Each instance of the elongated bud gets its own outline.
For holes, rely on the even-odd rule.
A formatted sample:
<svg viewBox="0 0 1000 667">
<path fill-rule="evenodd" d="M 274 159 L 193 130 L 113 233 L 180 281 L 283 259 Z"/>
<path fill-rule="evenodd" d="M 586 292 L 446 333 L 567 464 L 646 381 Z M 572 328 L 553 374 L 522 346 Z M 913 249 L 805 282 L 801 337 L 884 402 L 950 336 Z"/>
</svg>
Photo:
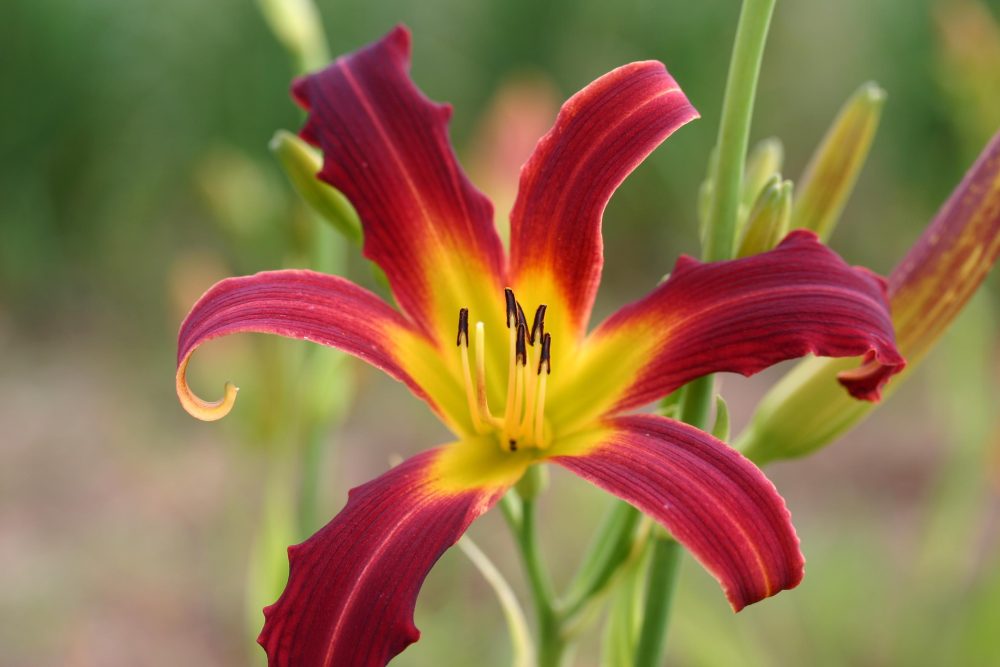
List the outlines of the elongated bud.
<svg viewBox="0 0 1000 667">
<path fill-rule="evenodd" d="M 737 254 L 739 258 L 761 253 L 772 249 L 782 240 L 789 230 L 792 205 L 792 181 L 781 181 L 780 176 L 774 176 L 764 188 L 753 207 L 747 219 L 743 237 Z"/>
<path fill-rule="evenodd" d="M 295 59 L 297 69 L 300 73 L 321 68 L 329 62 L 330 58 L 322 28 L 322 20 L 312 0 L 258 0 L 262 15 L 274 34 Z"/>
<path fill-rule="evenodd" d="M 759 141 L 748 156 L 744 179 L 741 204 L 748 213 L 760 198 L 764 190 L 775 176 L 779 175 L 783 167 L 784 150 L 782 142 L 776 136 Z"/>
<path fill-rule="evenodd" d="M 878 125 L 886 94 L 877 84 L 870 82 L 861 86 L 845 104 L 815 151 L 798 184 L 795 204 L 793 208 L 791 225 L 793 229 L 804 228 L 813 230 L 825 241 L 832 233 L 866 159 Z"/>
<path fill-rule="evenodd" d="M 1000 134 L 997 134 L 930 225 L 891 274 L 889 280 L 889 298 L 898 348 L 907 360 L 907 368 L 887 386 L 887 395 L 896 390 L 945 331 L 984 280 L 1000 254 Z M 874 408 L 872 403 L 852 400 L 837 381 L 838 376 L 857 366 L 857 359 L 810 358 L 799 363 L 766 394 L 736 446 L 757 463 L 805 455 L 825 445 L 854 426 Z"/>
<path fill-rule="evenodd" d="M 360 244 L 363 236 L 360 220 L 353 207 L 344 195 L 331 186 L 319 180 L 316 175 L 321 170 L 322 162 L 319 152 L 295 135 L 284 130 L 278 130 L 270 143 L 270 148 L 277 158 L 295 190 L 312 209 L 353 243 Z"/>
</svg>

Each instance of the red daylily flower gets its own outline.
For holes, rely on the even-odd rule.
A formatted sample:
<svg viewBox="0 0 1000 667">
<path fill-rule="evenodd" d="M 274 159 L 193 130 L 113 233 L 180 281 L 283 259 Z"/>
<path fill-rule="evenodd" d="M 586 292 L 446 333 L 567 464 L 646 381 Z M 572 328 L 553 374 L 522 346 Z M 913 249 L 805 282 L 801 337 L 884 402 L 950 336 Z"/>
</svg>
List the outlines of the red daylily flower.
<svg viewBox="0 0 1000 667">
<path fill-rule="evenodd" d="M 494 228 L 492 206 L 465 178 L 446 136 L 450 108 L 428 101 L 408 78 L 410 33 L 399 27 L 380 40 L 295 83 L 293 93 L 310 114 L 301 135 L 325 154 L 319 178 L 343 192 L 355 206 L 364 225 L 364 253 L 384 270 L 400 310 L 344 279 L 307 271 L 278 271 L 224 280 L 210 289 L 194 307 L 179 331 L 177 385 L 180 400 L 194 416 L 215 420 L 229 411 L 236 397 L 233 386 L 218 403 L 205 402 L 189 391 L 184 375 L 192 353 L 204 341 L 237 332 L 265 332 L 323 343 L 352 353 L 403 382 L 437 413 L 458 441 L 420 454 L 351 492 L 346 507 L 310 540 L 289 549 L 290 575 L 284 594 L 266 612 L 260 640 L 272 665 L 382 665 L 419 637 L 412 618 L 418 589 L 433 563 L 535 463 L 554 462 L 637 507 L 665 526 L 720 582 L 734 610 L 800 583 L 804 563 L 785 503 L 765 476 L 743 456 L 705 432 L 662 416 L 623 413 L 658 399 L 695 378 L 724 370 L 749 375 L 782 360 L 804 355 L 861 356 L 878 362 L 842 381 L 853 396 L 876 401 L 882 385 L 905 365 L 895 346 L 883 281 L 865 270 L 850 267 L 808 232 L 793 233 L 773 251 L 735 261 L 702 263 L 683 256 L 663 284 L 586 333 L 602 265 L 601 219 L 605 205 L 621 181 L 664 139 L 698 114 L 660 62 L 637 62 L 609 72 L 569 99 L 523 169 L 513 213 L 509 259 Z"/>
</svg>

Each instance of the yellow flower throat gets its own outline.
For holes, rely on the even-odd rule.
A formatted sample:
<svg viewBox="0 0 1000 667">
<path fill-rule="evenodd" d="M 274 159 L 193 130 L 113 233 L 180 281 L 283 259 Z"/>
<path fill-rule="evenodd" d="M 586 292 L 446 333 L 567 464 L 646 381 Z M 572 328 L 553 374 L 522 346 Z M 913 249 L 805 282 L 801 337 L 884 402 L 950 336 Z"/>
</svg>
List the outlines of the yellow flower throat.
<svg viewBox="0 0 1000 667">
<path fill-rule="evenodd" d="M 481 320 L 475 323 L 475 378 L 470 364 L 469 313 L 467 308 L 460 309 L 457 342 L 461 359 L 464 383 L 469 409 L 475 429 L 480 435 L 495 431 L 501 435 L 499 440 L 501 448 L 514 452 L 523 447 L 547 448 L 544 417 L 547 377 L 551 372 L 551 335 L 544 332 L 545 305 L 538 306 L 530 330 L 522 308 L 510 288 L 505 291 L 509 345 L 509 367 L 505 408 L 502 416 L 494 415 L 489 405 L 487 394 L 485 352 L 485 325 Z"/>
</svg>

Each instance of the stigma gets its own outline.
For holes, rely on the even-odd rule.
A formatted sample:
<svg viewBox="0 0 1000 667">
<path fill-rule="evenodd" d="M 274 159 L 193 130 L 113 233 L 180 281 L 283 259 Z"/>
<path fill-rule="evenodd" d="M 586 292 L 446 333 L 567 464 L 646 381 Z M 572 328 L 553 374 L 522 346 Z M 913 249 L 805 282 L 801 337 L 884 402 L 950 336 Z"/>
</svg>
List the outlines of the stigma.
<svg viewBox="0 0 1000 667">
<path fill-rule="evenodd" d="M 505 401 L 502 413 L 494 413 L 488 401 L 486 378 L 485 325 L 481 320 L 475 323 L 474 334 L 470 345 L 469 309 L 463 307 L 459 312 L 457 343 L 460 355 L 464 385 L 471 421 L 478 434 L 496 433 L 501 448 L 513 452 L 523 448 L 546 448 L 548 444 L 545 426 L 545 404 L 547 379 L 551 371 L 551 335 L 543 330 L 547 306 L 539 305 L 529 326 L 523 309 L 511 289 L 507 288 L 505 292 L 506 321 L 508 344 L 508 369 Z M 475 366 L 470 359 L 470 347 L 474 350 Z"/>
</svg>

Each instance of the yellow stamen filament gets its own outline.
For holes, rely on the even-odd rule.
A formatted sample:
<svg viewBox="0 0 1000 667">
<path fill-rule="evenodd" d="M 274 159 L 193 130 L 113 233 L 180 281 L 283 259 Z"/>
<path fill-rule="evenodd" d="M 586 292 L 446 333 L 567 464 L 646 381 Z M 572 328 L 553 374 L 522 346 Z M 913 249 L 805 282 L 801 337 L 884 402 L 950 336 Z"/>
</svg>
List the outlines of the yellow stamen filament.
<svg viewBox="0 0 1000 667">
<path fill-rule="evenodd" d="M 509 439 L 517 440 L 519 436 L 519 431 L 520 421 L 523 403 L 524 385 L 524 378 L 523 367 L 517 368 L 518 364 L 515 361 L 516 375 L 514 398 L 513 404 L 515 408 L 509 416 L 505 423 L 505 429 Z"/>
<path fill-rule="evenodd" d="M 545 435 L 544 409 L 547 377 L 550 371 L 550 335 L 543 333 L 545 306 L 540 306 L 531 329 L 537 336 L 529 337 L 522 310 L 510 290 L 506 290 L 508 310 L 509 364 L 505 410 L 501 416 L 494 415 L 489 406 L 486 364 L 485 324 L 481 320 L 475 324 L 475 369 L 470 362 L 468 312 L 466 308 L 460 309 L 458 343 L 460 351 L 463 379 L 471 420 L 477 433 L 486 433 L 495 429 L 498 443 L 502 450 L 513 452 L 523 447 L 542 446 Z"/>
<path fill-rule="evenodd" d="M 533 429 L 533 417 L 535 413 L 535 402 L 536 386 L 538 381 L 533 357 L 534 345 L 527 347 L 527 362 L 525 366 L 522 370 L 524 376 L 525 394 L 525 412 L 524 417 L 518 428 L 518 433 L 530 435 Z"/>
<path fill-rule="evenodd" d="M 516 355 L 516 345 L 517 329 L 516 324 L 513 326 L 509 326 L 509 368 L 507 388 L 507 400 L 504 415 L 504 423 L 509 426 L 512 420 L 512 415 L 514 411 L 514 389 L 517 372 Z"/>
<path fill-rule="evenodd" d="M 544 413 L 547 377 L 548 373 L 546 367 L 546 371 L 538 375 L 538 386 L 536 396 L 536 409 L 534 417 L 534 441 L 537 446 L 543 449 L 549 444 L 544 441 Z"/>
<path fill-rule="evenodd" d="M 475 339 L 476 351 L 476 393 L 478 409 L 481 418 L 495 427 L 503 426 L 503 422 L 492 414 L 488 404 L 488 397 L 486 383 L 485 346 L 485 340 L 484 323 L 480 321 L 476 325 L 476 335 Z"/>
<path fill-rule="evenodd" d="M 462 363 L 463 377 L 468 405 L 474 428 L 479 433 L 483 433 L 487 430 L 482 420 L 471 374 L 469 355 L 468 343 L 467 338 L 459 345 L 461 352 L 460 354 Z"/>
<path fill-rule="evenodd" d="M 182 406 L 192 416 L 204 421 L 216 421 L 226 416 L 231 410 L 235 402 L 238 389 L 232 382 L 225 383 L 223 398 L 217 401 L 205 401 L 191 391 L 186 380 L 186 369 L 190 357 L 188 355 L 178 366 L 176 377 L 176 389 L 179 400 Z"/>
</svg>

